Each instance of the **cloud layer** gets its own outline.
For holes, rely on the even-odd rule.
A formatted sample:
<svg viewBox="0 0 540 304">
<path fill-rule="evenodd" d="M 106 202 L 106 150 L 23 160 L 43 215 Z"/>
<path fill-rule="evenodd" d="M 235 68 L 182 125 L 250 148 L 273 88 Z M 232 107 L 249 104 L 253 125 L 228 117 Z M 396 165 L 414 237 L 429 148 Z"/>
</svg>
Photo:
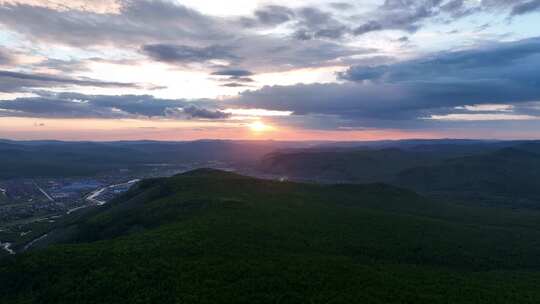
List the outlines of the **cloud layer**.
<svg viewBox="0 0 540 304">
<path fill-rule="evenodd" d="M 227 113 L 220 111 L 215 102 L 208 100 L 189 101 L 185 100 L 157 99 L 149 95 L 120 95 L 116 96 L 94 95 L 87 95 L 75 93 L 50 93 L 43 92 L 38 97 L 18 98 L 14 100 L 0 101 L 0 115 L 28 117 L 69 118 L 160 118 L 183 119 L 223 119 L 229 117 Z"/>
<path fill-rule="evenodd" d="M 65 77 L 47 74 L 32 74 L 0 70 L 0 92 L 17 92 L 24 91 L 29 89 L 58 87 L 77 86 L 102 87 L 131 88 L 135 88 L 140 86 L 139 84 L 131 83 L 111 82 L 92 79 L 78 78 Z"/>
<path fill-rule="evenodd" d="M 0 0 L 0 96 L 35 96 L 0 101 L 0 116 L 71 118 L 128 118 L 204 120 L 234 120 L 226 108 L 290 111 L 292 115 L 269 118 L 279 125 L 328 130 L 341 130 L 373 128 L 433 128 L 458 122 L 537 121 L 540 116 L 540 37 L 540 31 L 528 27 L 532 14 L 540 12 L 540 0 L 398 0 L 322 2 L 306 1 L 300 4 L 277 0 L 269 4 L 263 2 L 251 12 L 240 15 L 210 15 L 181 4 L 187 2 L 164 0 L 127 0 L 71 1 L 63 5 L 37 0 Z M 209 99 L 187 100 L 186 90 L 212 94 Z M 105 90 L 116 92 L 114 96 L 101 95 Z M 516 26 L 517 20 L 530 20 Z"/>
<path fill-rule="evenodd" d="M 269 86 L 259 90 L 245 92 L 231 102 L 237 105 L 248 107 L 265 108 L 275 110 L 291 110 L 298 115 L 334 115 L 346 120 L 353 120 L 357 125 L 382 127 L 402 121 L 405 125 L 412 122 L 425 123 L 422 118 L 455 112 L 460 106 L 463 111 L 465 105 L 498 104 L 523 104 L 540 100 L 540 85 L 537 71 L 540 71 L 540 38 L 535 38 L 509 43 L 500 43 L 472 50 L 441 53 L 425 58 L 387 65 L 368 67 L 355 65 L 339 75 L 349 82 L 342 84 L 321 84 L 286 86 Z"/>
</svg>

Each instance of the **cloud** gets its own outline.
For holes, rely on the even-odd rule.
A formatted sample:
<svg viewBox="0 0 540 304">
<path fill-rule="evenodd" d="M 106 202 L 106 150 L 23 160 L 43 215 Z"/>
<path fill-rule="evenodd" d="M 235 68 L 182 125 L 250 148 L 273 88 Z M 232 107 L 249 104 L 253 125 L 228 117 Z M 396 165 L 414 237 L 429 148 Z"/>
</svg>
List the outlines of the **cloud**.
<svg viewBox="0 0 540 304">
<path fill-rule="evenodd" d="M 44 60 L 28 66 L 32 68 L 49 70 L 58 73 L 68 74 L 84 72 L 90 72 L 89 64 L 96 62 L 106 62 L 106 60 L 98 58 L 76 59 L 66 59 L 68 60 L 52 58 L 48 58 Z"/>
<path fill-rule="evenodd" d="M 526 2 L 517 4 L 512 8 L 511 15 L 514 16 L 526 14 L 531 12 L 540 10 L 540 0 L 533 0 Z"/>
<path fill-rule="evenodd" d="M 32 0 L 0 0 L 0 5 L 11 4 L 11 5 L 18 4 L 37 6 L 41 7 L 50 8 L 56 10 L 76 10 L 92 12 L 99 13 L 114 13 L 118 12 L 119 8 L 121 7 L 120 2 L 123 0 L 94 0 L 90 1 L 84 0 L 77 0 L 63 1 L 63 3 L 54 1 Z"/>
<path fill-rule="evenodd" d="M 0 112 L 10 116 L 33 117 L 78 118 L 132 118 L 136 117 L 157 118 L 201 118 L 210 119 L 225 118 L 229 115 L 222 113 L 217 107 L 217 103 L 210 100 L 188 100 L 160 99 L 147 95 L 119 95 L 115 96 L 101 95 L 89 95 L 74 93 L 54 93 L 41 91 L 37 97 L 19 98 L 12 100 L 0 101 Z M 182 116 L 172 114 L 182 112 Z"/>
<path fill-rule="evenodd" d="M 330 7 L 335 9 L 338 10 L 346 10 L 353 9 L 354 7 L 354 5 L 350 3 L 344 2 L 331 2 L 329 5 Z"/>
<path fill-rule="evenodd" d="M 239 77 L 250 76 L 254 74 L 250 71 L 241 69 L 226 69 L 224 70 L 220 70 L 212 73 L 212 75 L 225 76 L 232 76 Z"/>
<path fill-rule="evenodd" d="M 212 75 L 217 76 L 227 76 L 229 77 L 219 79 L 222 81 L 226 81 L 227 83 L 220 85 L 226 87 L 245 87 L 250 85 L 244 84 L 246 83 L 255 82 L 252 78 L 246 76 L 254 75 L 251 71 L 240 69 L 226 69 L 224 70 L 220 70 L 212 73 Z"/>
<path fill-rule="evenodd" d="M 354 29 L 353 33 L 356 35 L 361 35 L 369 32 L 381 30 L 383 29 L 383 25 L 377 21 L 371 20 L 361 25 Z"/>
<path fill-rule="evenodd" d="M 57 10 L 53 8 L 23 4 L 9 4 L 0 6 L 0 23 L 6 27 L 37 41 L 42 41 L 50 43 L 58 43 L 81 47 L 96 45 L 136 46 L 144 43 L 149 44 L 153 41 L 168 40 L 180 40 L 184 39 L 209 41 L 225 35 L 220 26 L 220 21 L 203 15 L 184 6 L 167 1 L 135 1 L 125 0 L 119 9 L 119 13 L 99 13 L 74 9 L 66 10 Z"/>
<path fill-rule="evenodd" d="M 236 64 L 255 72 L 271 72 L 316 66 L 325 66 L 342 57 L 363 54 L 369 48 L 355 47 L 328 41 L 342 38 L 348 30 L 346 26 L 333 15 L 317 8 L 306 8 L 292 9 L 280 6 L 264 6 L 256 11 L 254 17 L 259 26 L 273 27 L 268 24 L 290 19 L 290 35 L 282 35 L 273 33 L 263 34 L 246 26 L 236 18 L 225 18 L 205 15 L 172 1 L 126 0 L 121 2 L 117 11 L 98 13 L 92 10 L 84 10 L 73 8 L 63 10 L 54 7 L 16 3 L 0 5 L 0 25 L 4 28 L 19 34 L 27 40 L 44 45 L 66 45 L 87 50 L 103 50 L 103 47 L 113 47 L 120 51 L 136 53 L 140 52 L 154 60 L 174 65 L 194 63 L 207 64 L 210 69 L 213 60 L 224 60 L 232 64 Z M 298 42 L 293 33 L 301 30 L 306 30 L 306 40 L 317 40 Z"/>
<path fill-rule="evenodd" d="M 0 47 L 0 66 L 6 66 L 14 64 L 16 60 L 15 59 L 9 52 L 7 49 Z"/>
<path fill-rule="evenodd" d="M 221 85 L 224 87 L 236 88 L 239 87 L 246 87 L 250 86 L 244 83 L 233 82 L 229 82 Z"/>
<path fill-rule="evenodd" d="M 514 114 L 495 113 L 491 114 L 457 114 L 451 113 L 453 114 L 437 115 L 433 115 L 426 119 L 438 120 L 449 121 L 511 121 L 515 120 L 519 121 L 526 120 L 539 120 L 540 117 L 530 115 Z"/>
<path fill-rule="evenodd" d="M 25 73 L 0 70 L 0 92 L 7 92 L 5 93 L 23 91 L 28 89 L 41 88 L 64 87 L 76 86 L 99 87 L 137 88 L 142 84 L 103 81 L 87 78 L 78 78 L 57 76 L 57 75 L 30 73 Z"/>
<path fill-rule="evenodd" d="M 214 45 L 206 47 L 195 47 L 184 45 L 160 44 L 154 44 L 150 45 L 144 45 L 142 48 L 142 52 L 155 60 L 170 63 L 181 63 L 204 62 L 217 59 L 234 60 L 238 59 L 231 51 L 229 47 Z"/>
<path fill-rule="evenodd" d="M 184 113 L 188 115 L 192 118 L 213 119 L 224 119 L 229 117 L 232 115 L 229 113 L 223 112 L 219 110 L 209 110 L 191 105 L 186 107 L 182 109 Z"/>
<path fill-rule="evenodd" d="M 350 32 L 349 27 L 341 21 L 336 18 L 332 13 L 313 7 L 305 7 L 298 10 L 296 14 L 297 16 L 296 30 L 293 36 L 300 40 L 321 39 L 328 39 L 333 40 L 340 39 Z"/>
<path fill-rule="evenodd" d="M 423 26 L 426 21 L 445 22 L 445 23 L 452 22 L 475 13 L 484 13 L 507 14 L 514 16 L 531 12 L 540 9 L 540 0 L 488 0 L 476 1 L 454 0 L 385 0 L 385 2 L 376 9 L 361 16 L 361 19 L 368 19 L 351 31 L 355 35 L 362 35 L 371 32 L 385 30 L 400 30 L 410 32 L 414 32 Z"/>
<path fill-rule="evenodd" d="M 534 81 L 532 68 L 539 67 L 538 60 L 540 56 L 540 37 L 507 43 L 501 43 L 469 50 L 453 52 L 445 52 L 414 60 L 388 65 L 369 67 L 360 66 L 351 68 L 340 75 L 344 80 L 361 81 L 368 80 L 373 81 L 396 82 L 404 81 L 408 82 L 415 81 L 446 82 L 471 80 L 475 81 L 490 80 L 505 80 L 518 82 L 523 81 Z"/>
<path fill-rule="evenodd" d="M 446 52 L 414 60 L 372 67 L 354 66 L 340 74 L 341 79 L 350 81 L 342 84 L 337 83 L 284 86 L 266 86 L 259 90 L 252 90 L 241 93 L 239 97 L 227 101 L 236 106 L 274 110 L 291 111 L 298 116 L 327 115 L 337 117 L 353 126 L 380 127 L 394 126 L 405 127 L 424 125 L 430 123 L 421 118 L 437 115 L 472 112 L 467 105 L 490 105 L 492 110 L 496 104 L 514 105 L 505 117 L 520 113 L 520 108 L 525 104 L 540 100 L 540 89 L 537 73 L 540 68 L 540 37 L 513 42 L 492 44 L 488 46 L 464 51 Z M 488 115 L 501 112 L 496 109 L 492 111 L 483 111 L 491 118 L 504 117 L 500 115 Z"/>
<path fill-rule="evenodd" d="M 242 17 L 240 24 L 250 27 L 271 27 L 286 23 L 288 28 L 293 30 L 292 37 L 302 41 L 314 39 L 337 40 L 363 35 L 370 32 L 389 30 L 400 30 L 413 33 L 422 27 L 429 21 L 441 23 L 448 23 L 476 13 L 490 13 L 516 15 L 523 14 L 537 10 L 540 6 L 540 0 L 487 0 L 477 1 L 455 0 L 386 0 L 374 9 L 366 11 L 360 14 L 354 15 L 355 5 L 348 2 L 332 2 L 326 6 L 330 10 L 326 10 L 321 6 L 306 6 L 292 9 L 282 6 L 264 6 L 255 11 L 255 17 Z"/>
<path fill-rule="evenodd" d="M 353 32 L 356 35 L 362 35 L 366 33 L 376 31 L 388 29 L 393 29 L 402 30 L 410 32 L 414 32 L 421 26 L 421 22 L 430 17 L 438 15 L 440 6 L 444 2 L 441 0 L 422 0 L 418 1 L 400 0 L 386 0 L 376 11 L 370 14 L 373 16 L 370 20 L 356 27 Z"/>
<path fill-rule="evenodd" d="M 295 14 L 292 9 L 283 6 L 273 5 L 268 5 L 258 9 L 253 13 L 256 17 L 258 22 L 265 25 L 277 25 L 289 21 L 293 18 Z"/>
</svg>

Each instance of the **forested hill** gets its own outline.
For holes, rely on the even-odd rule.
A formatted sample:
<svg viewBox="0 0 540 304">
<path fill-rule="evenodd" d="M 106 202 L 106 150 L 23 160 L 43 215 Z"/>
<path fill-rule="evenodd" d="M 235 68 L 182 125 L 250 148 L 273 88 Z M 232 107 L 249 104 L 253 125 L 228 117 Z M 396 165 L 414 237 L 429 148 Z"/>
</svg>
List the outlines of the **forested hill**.
<svg viewBox="0 0 540 304">
<path fill-rule="evenodd" d="M 383 184 L 351 185 L 321 185 L 261 180 L 224 172 L 204 169 L 168 178 L 143 181 L 121 197 L 101 207 L 73 214 L 60 221 L 42 242 L 26 252 L 0 259 L 0 303 L 339 303 L 539 303 L 540 261 L 540 215 L 536 213 L 483 208 L 470 208 L 433 202 L 411 191 Z"/>
<path fill-rule="evenodd" d="M 376 148 L 312 149 L 294 150 L 267 154 L 257 166 L 262 172 L 297 179 L 327 182 L 348 182 L 353 183 L 384 182 L 414 190 L 426 195 L 464 202 L 468 204 L 488 204 L 518 208 L 540 208 L 540 142 L 499 142 L 494 144 L 470 143 L 466 145 L 426 144 L 415 146 L 403 146 L 399 148 Z"/>
</svg>

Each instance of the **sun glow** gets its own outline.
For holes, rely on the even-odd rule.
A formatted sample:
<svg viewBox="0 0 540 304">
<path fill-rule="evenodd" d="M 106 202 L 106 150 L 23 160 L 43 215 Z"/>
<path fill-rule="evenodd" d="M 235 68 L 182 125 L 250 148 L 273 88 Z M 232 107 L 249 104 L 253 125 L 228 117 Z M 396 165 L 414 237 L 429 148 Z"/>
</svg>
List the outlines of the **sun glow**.
<svg viewBox="0 0 540 304">
<path fill-rule="evenodd" d="M 265 132 L 274 129 L 272 126 L 268 125 L 263 122 L 259 120 L 258 120 L 248 124 L 249 129 L 254 132 L 257 133 Z"/>
</svg>

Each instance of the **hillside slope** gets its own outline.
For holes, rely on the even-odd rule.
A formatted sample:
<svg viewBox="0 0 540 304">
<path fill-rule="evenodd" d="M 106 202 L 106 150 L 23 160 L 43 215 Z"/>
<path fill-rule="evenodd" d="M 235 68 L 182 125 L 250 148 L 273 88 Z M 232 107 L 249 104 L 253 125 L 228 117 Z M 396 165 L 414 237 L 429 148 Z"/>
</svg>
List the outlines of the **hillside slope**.
<svg viewBox="0 0 540 304">
<path fill-rule="evenodd" d="M 272 153 L 264 157 L 258 165 L 259 170 L 265 173 L 282 175 L 290 177 L 323 181 L 342 181 L 363 183 L 391 181 L 402 170 L 426 164 L 430 164 L 438 160 L 440 156 L 424 153 L 415 153 L 393 148 L 379 150 L 361 149 L 304 150 Z"/>
<path fill-rule="evenodd" d="M 540 154 L 533 152 L 535 146 L 529 145 L 528 146 L 502 149 L 494 152 L 472 156 L 450 159 L 436 165 L 417 167 L 403 171 L 397 176 L 395 184 L 428 193 L 441 193 L 447 196 L 461 196 L 465 198 L 476 197 L 477 199 L 498 200 L 514 207 L 525 207 L 540 208 Z"/>
<path fill-rule="evenodd" d="M 105 206 L 66 218 L 52 231 L 47 249 L 35 250 L 0 260 L 0 303 L 330 303 L 539 303 L 540 293 L 537 287 L 540 282 L 540 215 L 534 212 L 522 213 L 481 208 L 473 209 L 432 202 L 410 191 L 382 184 L 360 185 L 321 185 L 266 181 L 213 170 L 197 170 L 170 178 L 144 181 L 118 199 Z"/>
</svg>

